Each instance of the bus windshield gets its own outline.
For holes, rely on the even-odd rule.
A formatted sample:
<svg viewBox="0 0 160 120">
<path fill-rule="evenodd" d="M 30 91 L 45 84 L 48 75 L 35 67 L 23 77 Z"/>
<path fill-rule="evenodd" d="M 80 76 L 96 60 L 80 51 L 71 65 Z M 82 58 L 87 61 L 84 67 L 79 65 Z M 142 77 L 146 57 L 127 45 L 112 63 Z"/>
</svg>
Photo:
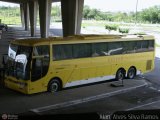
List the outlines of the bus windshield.
<svg viewBox="0 0 160 120">
<path fill-rule="evenodd" d="M 31 59 L 32 47 L 18 45 L 12 44 L 10 44 L 8 52 L 8 58 L 7 69 L 8 67 L 7 72 L 7 74 L 11 76 L 18 78 L 16 79 L 29 80 L 30 78 L 30 63 Z"/>
</svg>

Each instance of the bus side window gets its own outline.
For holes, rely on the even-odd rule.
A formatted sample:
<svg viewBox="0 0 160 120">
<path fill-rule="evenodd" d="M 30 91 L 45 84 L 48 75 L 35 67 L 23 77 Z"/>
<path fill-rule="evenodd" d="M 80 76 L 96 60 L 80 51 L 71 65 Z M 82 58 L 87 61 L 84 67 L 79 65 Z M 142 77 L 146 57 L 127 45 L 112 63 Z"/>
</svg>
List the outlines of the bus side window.
<svg viewBox="0 0 160 120">
<path fill-rule="evenodd" d="M 61 60 L 74 58 L 72 56 L 72 45 L 68 44 L 70 45 L 53 45 L 53 60 Z"/>
<path fill-rule="evenodd" d="M 147 40 L 143 41 L 142 42 L 142 51 L 145 51 L 143 52 L 148 51 L 149 45 L 149 41 Z"/>
<path fill-rule="evenodd" d="M 91 57 L 92 50 L 91 45 L 92 44 L 86 43 L 88 44 L 84 43 L 82 44 L 74 44 L 73 47 L 73 57 L 76 58 L 80 58 Z"/>
<path fill-rule="evenodd" d="M 115 55 L 122 54 L 123 49 L 122 44 L 121 42 L 112 42 L 108 43 L 108 55 Z"/>
<path fill-rule="evenodd" d="M 92 57 L 103 56 L 108 55 L 107 52 L 108 52 L 107 43 L 93 43 L 92 46 Z M 105 55 L 105 53 L 106 53 L 106 54 Z"/>
<path fill-rule="evenodd" d="M 141 52 L 142 50 L 142 41 L 136 41 L 136 49 L 137 47 L 136 52 Z"/>
<path fill-rule="evenodd" d="M 149 51 L 153 51 L 154 49 L 154 41 L 153 40 L 149 40 L 149 49 L 148 47 Z"/>
<path fill-rule="evenodd" d="M 35 46 L 33 49 L 33 56 L 44 56 L 49 57 L 49 46 L 47 45 L 43 45 L 39 46 Z"/>
</svg>

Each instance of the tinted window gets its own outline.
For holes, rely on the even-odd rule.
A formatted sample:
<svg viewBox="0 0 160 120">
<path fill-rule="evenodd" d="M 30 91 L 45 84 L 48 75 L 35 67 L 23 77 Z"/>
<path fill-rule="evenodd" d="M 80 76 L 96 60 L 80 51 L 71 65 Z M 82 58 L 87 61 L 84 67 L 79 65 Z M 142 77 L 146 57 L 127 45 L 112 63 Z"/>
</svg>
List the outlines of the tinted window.
<svg viewBox="0 0 160 120">
<path fill-rule="evenodd" d="M 141 52 L 142 50 L 141 51 L 142 47 L 142 41 L 136 41 L 136 52 Z"/>
<path fill-rule="evenodd" d="M 108 43 L 108 55 L 113 55 L 122 54 L 123 48 L 121 42 L 110 42 L 112 43 Z"/>
<path fill-rule="evenodd" d="M 134 53 L 136 49 L 136 42 L 134 41 L 125 41 L 127 42 L 122 42 L 123 46 L 123 54 L 128 53 Z"/>
<path fill-rule="evenodd" d="M 147 41 L 142 41 L 142 51 L 148 51 L 149 43 L 148 39 Z"/>
<path fill-rule="evenodd" d="M 41 46 L 35 46 L 33 50 L 33 55 L 36 56 L 40 56 L 44 55 L 45 56 L 49 56 L 49 46 L 47 45 L 43 45 Z"/>
<path fill-rule="evenodd" d="M 53 60 L 57 60 L 70 59 L 72 58 L 72 45 L 54 45 L 53 48 Z"/>
<path fill-rule="evenodd" d="M 93 43 L 92 46 L 92 56 L 94 57 L 99 56 L 103 56 L 108 55 L 108 52 L 107 43 Z"/>
<path fill-rule="evenodd" d="M 19 56 L 17 55 L 21 55 L 22 58 L 19 58 L 17 60 L 15 65 L 17 66 L 15 67 L 16 69 L 17 74 L 16 77 L 26 80 L 30 79 L 30 65 L 31 61 L 30 63 L 31 59 L 32 47 L 24 46 L 18 46 L 17 54 L 16 58 Z M 21 61 L 20 59 L 21 59 L 23 60 Z M 26 55 L 26 59 L 25 57 Z"/>
<path fill-rule="evenodd" d="M 149 50 L 154 50 L 154 41 L 153 40 L 149 40 Z"/>
<path fill-rule="evenodd" d="M 144 52 L 149 50 L 149 41 L 147 40 L 143 41 L 137 41 L 136 44 L 136 48 L 137 48 L 136 52 Z"/>
<path fill-rule="evenodd" d="M 73 56 L 74 58 L 78 58 L 91 57 L 91 44 L 74 44 L 73 47 Z"/>
<path fill-rule="evenodd" d="M 49 57 L 49 45 L 44 45 L 40 46 L 35 46 L 33 49 L 33 53 L 34 57 L 32 61 L 32 75 L 31 80 L 34 81 L 35 81 L 43 77 L 47 74 L 48 71 L 50 58 Z M 43 57 L 38 57 L 40 56 L 45 56 Z"/>
<path fill-rule="evenodd" d="M 10 44 L 8 52 L 8 56 L 13 59 L 15 59 L 18 47 L 17 45 L 11 44 Z"/>
<path fill-rule="evenodd" d="M 93 44 L 87 43 L 76 44 L 58 45 L 53 45 L 53 60 L 60 60 L 69 59 L 80 58 L 91 57 L 111 55 L 125 54 L 130 53 L 140 52 L 152 50 L 154 49 L 154 41 L 150 40 L 151 41 L 144 40 L 146 41 L 133 41 L 115 42 L 97 43 L 91 43 Z"/>
</svg>

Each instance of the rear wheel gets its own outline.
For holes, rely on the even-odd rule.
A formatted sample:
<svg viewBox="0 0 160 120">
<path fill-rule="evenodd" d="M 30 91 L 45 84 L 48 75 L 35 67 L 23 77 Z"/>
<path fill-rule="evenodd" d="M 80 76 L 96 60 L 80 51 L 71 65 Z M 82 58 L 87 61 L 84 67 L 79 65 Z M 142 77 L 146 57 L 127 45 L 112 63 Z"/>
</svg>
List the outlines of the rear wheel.
<svg viewBox="0 0 160 120">
<path fill-rule="evenodd" d="M 129 79 L 133 79 L 135 77 L 136 73 L 136 69 L 134 67 L 130 67 L 132 68 L 129 68 L 127 75 L 127 76 Z"/>
<path fill-rule="evenodd" d="M 59 80 L 58 79 L 54 79 L 50 81 L 48 85 L 48 91 L 53 93 L 58 91 L 61 90 L 61 85 Z"/>
<path fill-rule="evenodd" d="M 119 81 L 124 79 L 125 75 L 125 73 L 123 69 L 119 69 L 116 74 L 116 80 L 118 80 Z"/>
</svg>

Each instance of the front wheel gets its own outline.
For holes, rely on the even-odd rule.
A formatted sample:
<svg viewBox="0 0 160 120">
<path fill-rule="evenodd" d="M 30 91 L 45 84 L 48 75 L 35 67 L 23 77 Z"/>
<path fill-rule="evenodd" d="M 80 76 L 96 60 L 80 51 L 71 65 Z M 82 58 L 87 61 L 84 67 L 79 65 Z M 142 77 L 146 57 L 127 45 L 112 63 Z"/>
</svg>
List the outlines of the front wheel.
<svg viewBox="0 0 160 120">
<path fill-rule="evenodd" d="M 61 85 L 59 81 L 60 80 L 54 79 L 51 81 L 50 82 L 48 86 L 48 91 L 53 93 L 58 91 L 61 90 Z"/>
<path fill-rule="evenodd" d="M 136 73 L 136 72 L 135 68 L 131 67 L 128 71 L 127 77 L 130 79 L 133 79 L 135 77 Z"/>
<path fill-rule="evenodd" d="M 119 69 L 116 74 L 116 80 L 120 81 L 124 79 L 125 76 L 124 71 L 123 69 Z"/>
</svg>

